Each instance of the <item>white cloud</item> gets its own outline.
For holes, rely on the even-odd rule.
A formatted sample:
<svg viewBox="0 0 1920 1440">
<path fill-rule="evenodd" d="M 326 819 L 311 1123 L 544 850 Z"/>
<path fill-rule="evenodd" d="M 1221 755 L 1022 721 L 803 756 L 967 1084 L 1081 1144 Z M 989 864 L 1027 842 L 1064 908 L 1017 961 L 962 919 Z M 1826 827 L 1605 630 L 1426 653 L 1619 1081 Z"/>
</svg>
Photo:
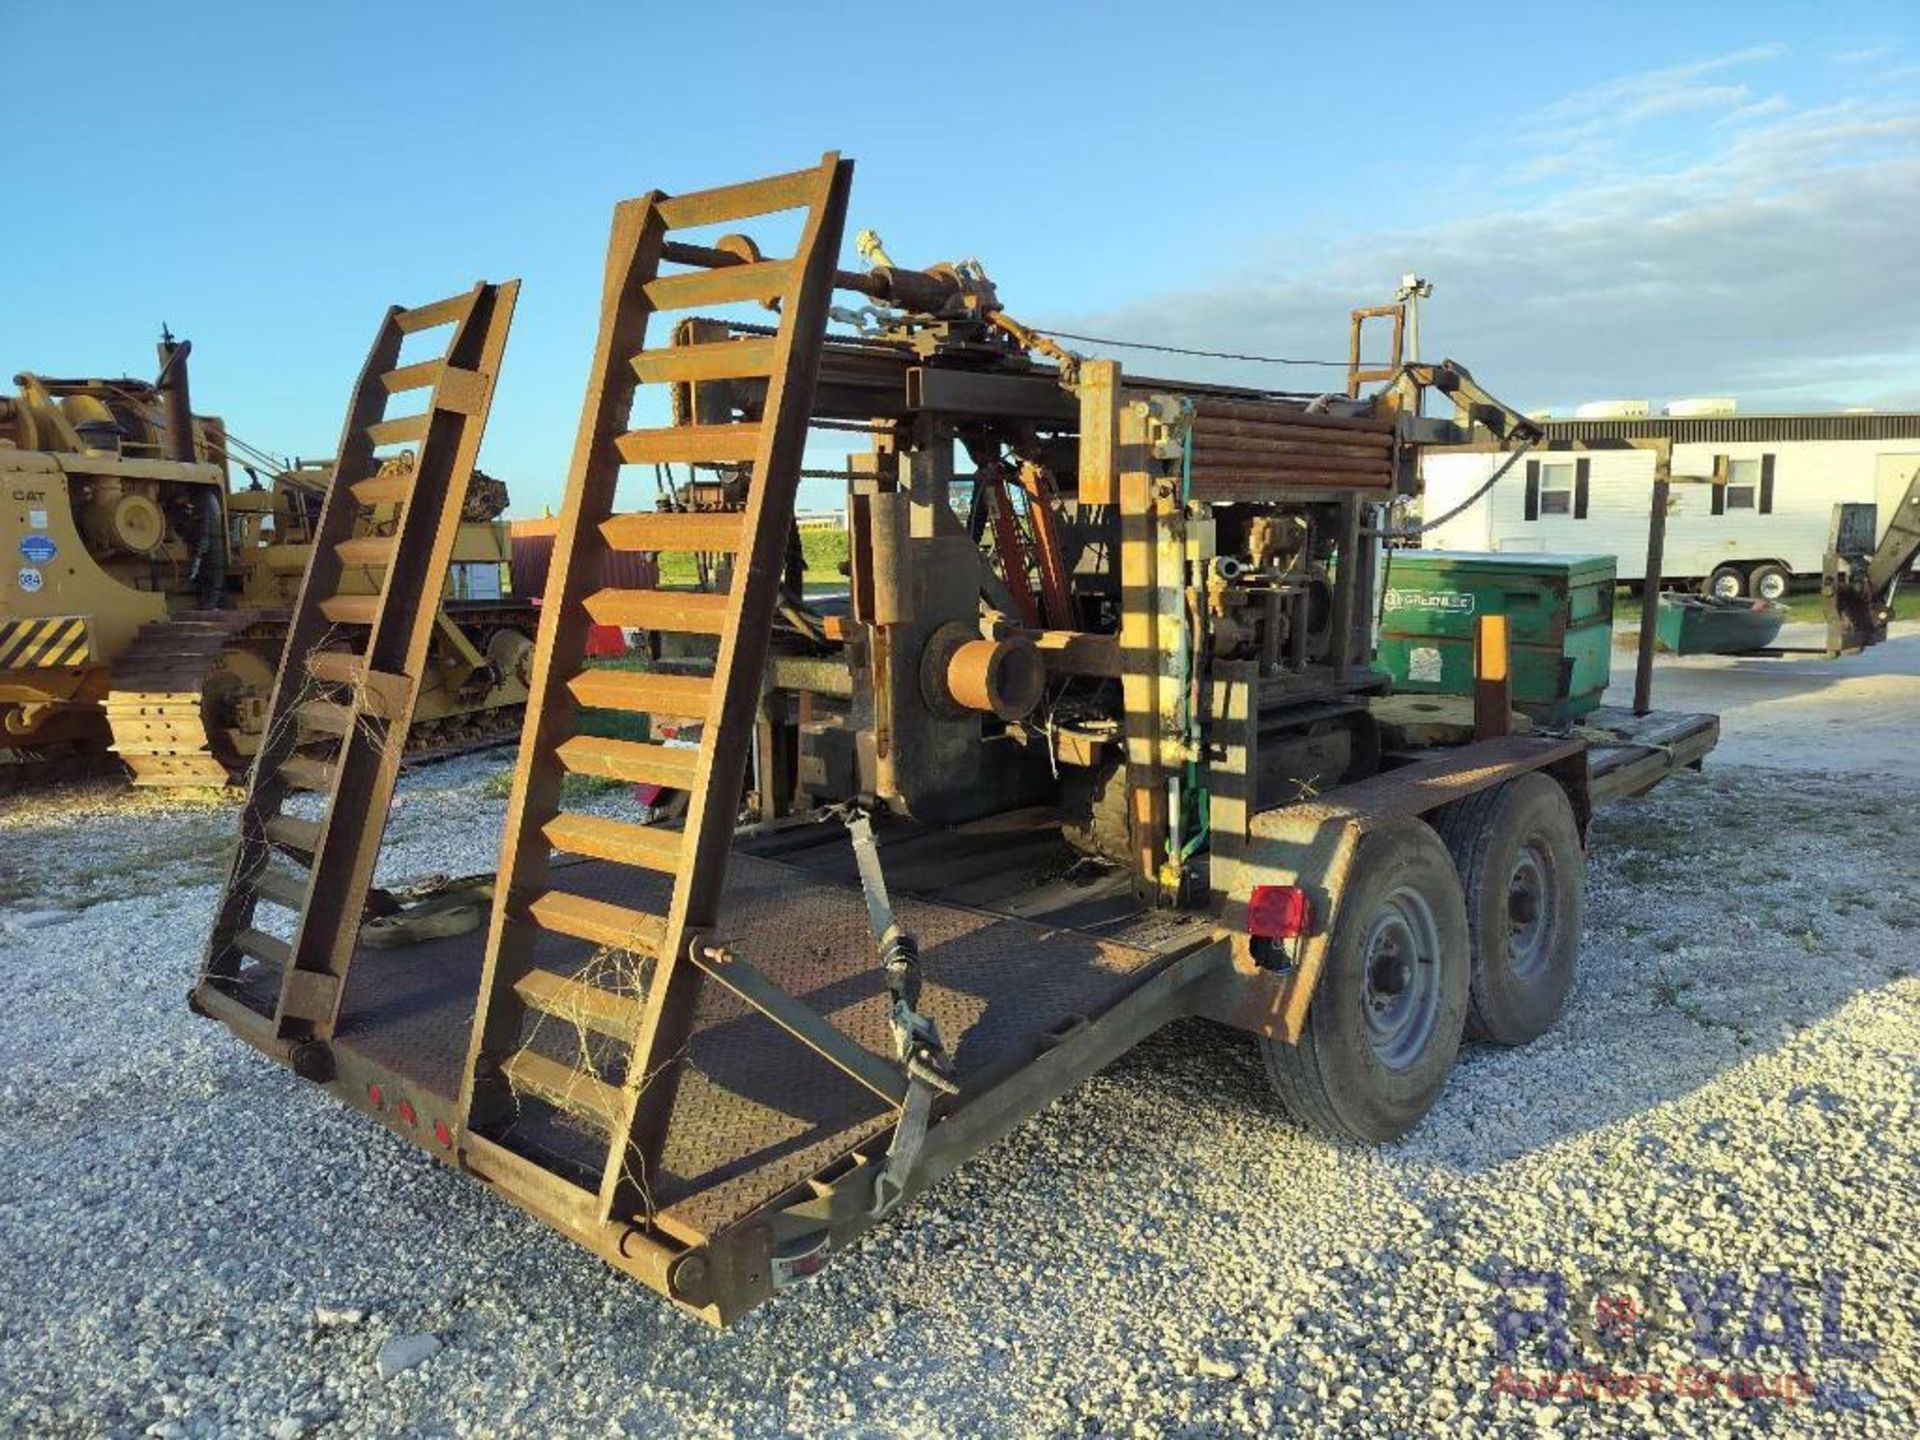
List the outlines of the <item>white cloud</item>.
<svg viewBox="0 0 1920 1440">
<path fill-rule="evenodd" d="M 1515 128 L 1534 157 L 1529 169 L 1544 176 L 1572 166 L 1594 167 L 1623 152 L 1633 142 L 1633 132 L 1654 119 L 1744 106 L 1753 94 L 1746 84 L 1725 80 L 1727 72 L 1751 68 L 1784 54 L 1784 47 L 1770 44 L 1750 47 L 1693 62 L 1627 75 L 1571 92 L 1546 106 L 1519 117 Z"/>
<path fill-rule="evenodd" d="M 1343 317 L 1350 306 L 1378 299 L 1405 269 L 1433 278 L 1438 291 L 1423 313 L 1424 349 L 1466 362 L 1493 391 L 1524 407 L 1562 406 L 1600 395 L 1736 394 L 1750 404 L 1876 403 L 1911 395 L 1920 364 L 1920 288 L 1905 282 L 1920 221 L 1920 102 L 1865 96 L 1806 108 L 1775 99 L 1729 110 L 1723 125 L 1699 127 L 1693 150 L 1643 170 L 1615 162 L 1582 165 L 1544 201 L 1489 195 L 1485 214 L 1420 231 L 1350 238 L 1319 271 L 1276 283 L 1271 266 L 1091 318 L 1069 328 L 1211 349 L 1338 355 L 1345 352 Z M 1564 118 L 1644 114 L 1653 94 L 1778 53 L 1763 47 L 1597 86 L 1552 108 Z M 1222 364 L 1206 374 L 1304 389 L 1334 382 L 1333 373 Z M 1199 373 L 1198 362 L 1149 363 L 1139 356 L 1139 369 Z"/>
<path fill-rule="evenodd" d="M 1849 68 L 1875 65 L 1892 57 L 1896 48 L 1890 42 L 1835 53 L 1829 57 L 1829 63 L 1837 67 Z"/>
</svg>

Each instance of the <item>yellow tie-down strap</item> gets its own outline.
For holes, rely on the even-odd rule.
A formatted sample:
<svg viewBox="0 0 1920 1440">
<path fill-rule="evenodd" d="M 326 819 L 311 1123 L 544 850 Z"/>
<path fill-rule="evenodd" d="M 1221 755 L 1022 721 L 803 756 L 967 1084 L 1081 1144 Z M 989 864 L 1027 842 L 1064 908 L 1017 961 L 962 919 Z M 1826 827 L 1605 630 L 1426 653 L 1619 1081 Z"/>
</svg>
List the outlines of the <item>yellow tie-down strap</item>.
<svg viewBox="0 0 1920 1440">
<path fill-rule="evenodd" d="M 68 667 L 86 664 L 90 650 L 89 627 L 85 617 L 65 616 L 0 621 L 0 670 Z"/>
</svg>

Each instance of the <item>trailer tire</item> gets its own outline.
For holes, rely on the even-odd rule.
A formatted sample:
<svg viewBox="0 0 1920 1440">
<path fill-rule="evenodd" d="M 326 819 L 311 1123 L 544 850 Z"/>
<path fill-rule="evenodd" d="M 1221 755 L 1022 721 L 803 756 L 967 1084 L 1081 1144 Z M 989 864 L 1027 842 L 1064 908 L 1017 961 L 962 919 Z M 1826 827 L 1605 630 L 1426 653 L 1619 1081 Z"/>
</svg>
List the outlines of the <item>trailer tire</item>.
<svg viewBox="0 0 1920 1440">
<path fill-rule="evenodd" d="M 1434 812 L 1433 824 L 1454 858 L 1465 891 L 1472 955 L 1467 1037 L 1504 1046 L 1523 1046 L 1553 1027 L 1562 1013 L 1574 979 L 1584 914 L 1584 856 L 1577 820 L 1562 786 L 1537 771 L 1477 793 Z"/>
<path fill-rule="evenodd" d="M 1782 601 L 1791 589 L 1792 575 L 1786 567 L 1776 563 L 1768 562 L 1757 566 L 1750 572 L 1749 585 L 1751 594 L 1758 599 L 1769 601 Z"/>
<path fill-rule="evenodd" d="M 1737 599 L 1747 593 L 1747 574 L 1743 568 L 1732 565 L 1724 565 L 1715 569 L 1708 578 L 1703 591 L 1708 597 L 1719 599 Z"/>
<path fill-rule="evenodd" d="M 1419 819 L 1390 820 L 1361 837 L 1348 884 L 1336 907 L 1326 957 L 1298 1043 L 1265 1037 L 1261 1042 L 1270 1083 L 1292 1117 L 1330 1137 L 1378 1144 L 1406 1134 L 1424 1117 L 1443 1089 L 1461 1044 L 1468 997 L 1469 940 L 1463 892 L 1451 858 L 1431 828 Z"/>
</svg>

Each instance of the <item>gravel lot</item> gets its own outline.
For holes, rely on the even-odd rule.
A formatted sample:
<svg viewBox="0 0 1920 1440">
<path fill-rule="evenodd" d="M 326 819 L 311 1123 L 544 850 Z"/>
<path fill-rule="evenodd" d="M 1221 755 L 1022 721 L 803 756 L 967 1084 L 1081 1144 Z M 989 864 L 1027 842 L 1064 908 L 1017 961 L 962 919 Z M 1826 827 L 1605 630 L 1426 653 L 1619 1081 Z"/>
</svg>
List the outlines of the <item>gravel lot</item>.
<svg viewBox="0 0 1920 1440">
<path fill-rule="evenodd" d="M 1469 1051 L 1435 1115 L 1408 1141 L 1377 1151 L 1339 1148 L 1301 1134 L 1273 1106 L 1250 1043 L 1197 1022 L 1168 1031 L 1012 1136 L 806 1284 L 717 1335 L 187 1013 L 183 1002 L 209 918 L 233 812 L 220 803 L 94 790 L 10 807 L 0 822 L 0 1148 L 0 1426 L 29 1435 L 709 1434 L 922 1435 L 1565 1432 L 1910 1436 L 1920 1430 L 1920 1096 L 1920 784 L 1892 777 L 1728 766 L 1611 810 L 1597 825 L 1584 970 L 1564 1025 L 1525 1052 Z M 491 869 L 499 759 L 467 759 L 413 774 L 396 811 L 388 874 Z M 378 1366 L 387 1342 L 423 1335 L 441 1348 L 388 1380 Z M 1568 1376 L 1608 1372 L 1622 1394 L 1567 1394 Z"/>
</svg>

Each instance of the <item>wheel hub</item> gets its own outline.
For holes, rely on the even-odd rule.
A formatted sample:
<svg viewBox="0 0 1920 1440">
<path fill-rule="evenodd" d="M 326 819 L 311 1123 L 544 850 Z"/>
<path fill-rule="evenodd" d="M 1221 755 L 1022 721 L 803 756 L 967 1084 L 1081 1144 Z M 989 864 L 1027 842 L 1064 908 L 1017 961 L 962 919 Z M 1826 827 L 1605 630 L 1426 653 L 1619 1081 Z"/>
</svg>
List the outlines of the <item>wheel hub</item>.
<svg viewBox="0 0 1920 1440">
<path fill-rule="evenodd" d="M 1529 837 L 1519 850 L 1507 885 L 1507 944 L 1509 968 L 1516 976 L 1530 976 L 1547 963 L 1554 936 L 1552 857 L 1539 837 Z"/>
<path fill-rule="evenodd" d="M 1402 888 L 1387 895 L 1369 926 L 1365 956 L 1363 1001 L 1369 1042 L 1380 1062 L 1390 1069 L 1404 1069 L 1413 1064 L 1428 1047 L 1437 1020 L 1440 998 L 1438 925 L 1426 900 L 1414 890 Z"/>
</svg>

